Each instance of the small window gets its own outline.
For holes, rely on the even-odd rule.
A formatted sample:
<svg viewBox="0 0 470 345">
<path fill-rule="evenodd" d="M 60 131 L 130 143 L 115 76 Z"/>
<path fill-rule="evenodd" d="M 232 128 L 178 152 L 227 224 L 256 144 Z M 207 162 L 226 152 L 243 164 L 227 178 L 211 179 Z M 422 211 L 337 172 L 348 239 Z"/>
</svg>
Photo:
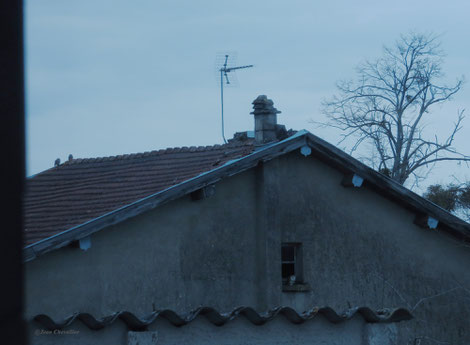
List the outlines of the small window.
<svg viewBox="0 0 470 345">
<path fill-rule="evenodd" d="M 302 247 L 301 243 L 283 243 L 281 252 L 282 268 L 282 280 L 284 285 L 288 285 L 303 284 L 302 252 Z"/>
</svg>

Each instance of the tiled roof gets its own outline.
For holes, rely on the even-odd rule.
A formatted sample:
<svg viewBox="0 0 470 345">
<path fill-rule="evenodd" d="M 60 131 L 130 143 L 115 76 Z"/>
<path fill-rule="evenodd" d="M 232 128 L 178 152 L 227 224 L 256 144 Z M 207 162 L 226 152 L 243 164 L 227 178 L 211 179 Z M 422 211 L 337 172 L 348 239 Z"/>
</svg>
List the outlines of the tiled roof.
<svg viewBox="0 0 470 345">
<path fill-rule="evenodd" d="M 167 188 L 224 164 L 228 161 L 250 154 L 254 149 L 253 139 L 241 141 L 232 141 L 227 144 L 201 147 L 170 148 L 163 150 L 101 158 L 73 159 L 27 179 L 24 200 L 24 244 L 29 245 L 81 224 Z"/>
<path fill-rule="evenodd" d="M 220 180 L 256 166 L 261 161 L 267 161 L 298 149 L 305 155 L 313 154 L 315 158 L 339 170 L 348 178 L 354 174 L 364 179 L 363 187 L 369 188 L 415 213 L 415 223 L 426 228 L 426 219 L 431 217 L 439 221 L 437 230 L 447 232 L 459 240 L 470 242 L 470 225 L 457 217 L 362 163 L 330 144 L 306 131 L 288 131 L 286 138 L 255 148 L 253 141 L 245 136 L 236 137 L 226 145 L 172 149 L 139 154 L 93 159 L 73 160 L 46 171 L 28 180 L 25 201 L 25 247 L 22 255 L 26 262 L 46 253 L 88 236 L 102 229 L 152 209 L 164 203 L 195 191 Z"/>
<path fill-rule="evenodd" d="M 72 324 L 75 320 L 79 320 L 89 328 L 93 330 L 98 330 L 110 325 L 119 319 L 123 321 L 130 330 L 143 330 L 159 318 L 163 318 L 167 320 L 175 326 L 183 326 L 193 321 L 199 316 L 203 316 L 214 325 L 221 326 L 232 320 L 242 316 L 255 325 L 262 325 L 274 319 L 279 315 L 283 315 L 287 320 L 295 324 L 300 324 L 312 319 L 320 314 L 330 322 L 335 323 L 339 323 L 348 320 L 359 314 L 365 321 L 370 323 L 385 322 L 398 322 L 412 319 L 413 317 L 409 310 L 402 308 L 374 311 L 366 307 L 360 307 L 352 308 L 340 314 L 329 307 L 313 308 L 310 310 L 300 313 L 289 307 L 279 307 L 264 313 L 259 313 L 253 309 L 248 307 L 238 307 L 228 313 L 220 313 L 215 309 L 208 307 L 200 307 L 185 315 L 180 315 L 171 310 L 165 310 L 155 311 L 151 314 L 145 317 L 140 318 L 134 314 L 126 311 L 120 312 L 98 319 L 87 313 L 77 313 L 61 321 L 55 321 L 47 315 L 41 314 L 33 318 L 49 330 L 63 329 Z"/>
</svg>

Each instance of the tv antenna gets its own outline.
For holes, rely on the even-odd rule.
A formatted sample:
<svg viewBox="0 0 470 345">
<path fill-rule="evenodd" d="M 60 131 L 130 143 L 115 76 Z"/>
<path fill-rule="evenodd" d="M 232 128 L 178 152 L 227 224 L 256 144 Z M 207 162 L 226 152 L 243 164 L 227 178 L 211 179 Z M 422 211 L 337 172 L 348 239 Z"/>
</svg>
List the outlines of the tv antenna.
<svg viewBox="0 0 470 345">
<path fill-rule="evenodd" d="M 224 117 L 223 96 L 224 79 L 225 77 L 225 82 L 228 86 L 230 83 L 228 76 L 228 73 L 232 72 L 232 71 L 240 69 L 244 69 L 253 67 L 253 65 L 248 65 L 242 66 L 232 67 L 228 65 L 229 54 L 225 54 L 224 64 L 223 65 L 218 71 L 220 74 L 221 97 L 221 115 L 222 133 L 222 137 L 224 141 L 224 143 L 227 143 L 225 136 L 224 125 Z"/>
</svg>

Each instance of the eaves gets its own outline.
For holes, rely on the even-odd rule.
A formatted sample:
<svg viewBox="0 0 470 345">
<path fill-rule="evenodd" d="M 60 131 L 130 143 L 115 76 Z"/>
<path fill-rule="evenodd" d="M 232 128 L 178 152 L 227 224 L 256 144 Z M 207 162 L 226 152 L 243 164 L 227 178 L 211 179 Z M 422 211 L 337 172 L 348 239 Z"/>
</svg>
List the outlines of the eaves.
<svg viewBox="0 0 470 345">
<path fill-rule="evenodd" d="M 26 246 L 23 250 L 23 259 L 26 263 L 50 251 L 63 247 L 75 241 L 85 238 L 102 229 L 143 213 L 153 209 L 163 204 L 176 199 L 217 182 L 224 178 L 229 177 L 247 170 L 255 166 L 260 162 L 265 162 L 306 145 L 306 137 L 307 131 L 299 131 L 298 133 L 282 141 L 260 147 L 252 153 L 241 158 L 229 161 L 221 166 L 175 185 L 98 217 L 84 223 L 42 240 Z"/>
<path fill-rule="evenodd" d="M 306 131 L 302 130 L 282 141 L 262 146 L 249 155 L 227 162 L 221 166 L 163 190 L 84 223 L 25 247 L 23 251 L 23 258 L 25 262 L 30 261 L 48 252 L 65 246 L 75 241 L 85 238 L 102 229 L 153 209 L 163 204 L 176 199 L 224 179 L 254 167 L 260 162 L 265 162 L 300 148 L 307 146 L 311 149 L 311 154 L 318 159 L 346 174 L 354 174 L 360 176 L 364 181 L 363 185 L 396 202 L 415 213 L 417 217 L 422 216 L 434 217 L 439 223 L 439 229 L 448 233 L 460 240 L 470 242 L 470 225 L 464 221 L 431 202 L 411 191 L 384 175 L 372 169 L 336 147 Z"/>
</svg>

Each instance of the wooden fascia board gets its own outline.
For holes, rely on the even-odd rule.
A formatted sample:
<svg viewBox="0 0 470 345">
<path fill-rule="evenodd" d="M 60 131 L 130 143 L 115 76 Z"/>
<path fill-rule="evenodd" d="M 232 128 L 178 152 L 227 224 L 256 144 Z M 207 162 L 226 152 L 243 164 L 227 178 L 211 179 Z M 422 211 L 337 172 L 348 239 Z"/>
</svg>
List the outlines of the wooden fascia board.
<svg viewBox="0 0 470 345">
<path fill-rule="evenodd" d="M 192 178 L 158 193 L 152 195 L 51 237 L 28 246 L 23 251 L 25 261 L 30 261 L 38 256 L 67 245 L 71 242 L 90 235 L 104 228 L 121 222 L 125 220 L 155 208 L 160 205 L 181 197 L 206 186 L 217 182 L 224 178 L 235 175 L 256 166 L 261 161 L 268 161 L 306 145 L 312 148 L 312 155 L 344 173 L 355 173 L 364 178 L 364 185 L 404 206 L 414 212 L 424 213 L 434 217 L 439 220 L 439 227 L 461 239 L 470 241 L 470 225 L 436 205 L 404 187 L 389 178 L 367 166 L 336 147 L 306 131 L 302 131 L 286 140 L 265 146 L 247 156 L 228 162 L 222 166 Z"/>
<path fill-rule="evenodd" d="M 377 192 L 399 203 L 403 206 L 415 212 L 423 213 L 438 219 L 440 223 L 439 227 L 462 239 L 470 241 L 470 225 L 452 214 L 431 202 L 406 188 L 384 175 L 376 171 L 332 145 L 309 133 L 307 136 L 307 144 L 311 146 L 315 156 L 326 163 L 335 167 L 344 173 L 355 173 L 364 178 L 364 186 L 368 186 Z"/>
<path fill-rule="evenodd" d="M 305 145 L 306 141 L 305 133 L 299 135 L 295 135 L 283 141 L 268 145 L 246 156 L 228 162 L 217 168 L 199 175 L 169 188 L 108 213 L 53 236 L 30 245 L 23 249 L 23 259 L 25 262 L 30 261 L 41 255 L 56 249 L 66 246 L 72 242 L 88 236 L 106 227 L 111 226 L 155 208 L 158 206 L 181 197 L 206 186 L 217 182 L 226 177 L 235 175 L 254 167 L 261 161 L 268 161 Z"/>
</svg>

